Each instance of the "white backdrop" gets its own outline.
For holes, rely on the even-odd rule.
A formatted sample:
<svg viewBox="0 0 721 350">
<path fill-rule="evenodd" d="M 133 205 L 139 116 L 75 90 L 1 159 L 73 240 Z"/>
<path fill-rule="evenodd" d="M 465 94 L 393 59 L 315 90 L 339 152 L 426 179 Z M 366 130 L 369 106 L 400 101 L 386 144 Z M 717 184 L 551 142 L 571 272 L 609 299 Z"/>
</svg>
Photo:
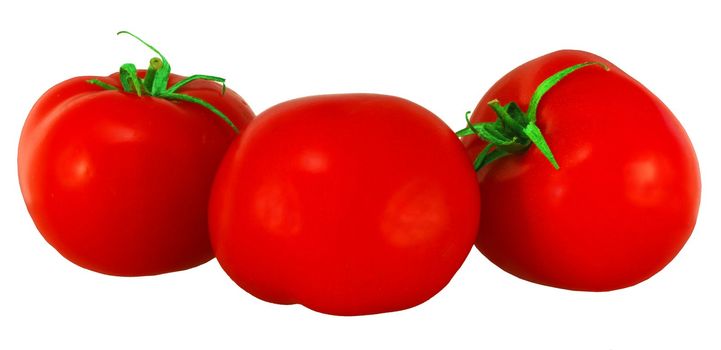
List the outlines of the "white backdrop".
<svg viewBox="0 0 721 350">
<path fill-rule="evenodd" d="M 0 349 L 108 349 L 371 348 L 608 349 L 721 348 L 720 223 L 719 109 L 721 48 L 719 14 L 712 2 L 676 1 L 646 5 L 630 1 L 609 1 L 583 5 L 576 1 L 420 2 L 361 1 L 353 3 L 306 1 L 291 2 L 135 1 L 77 3 L 67 0 L 45 3 L 36 1 L 6 2 L 0 12 L 1 64 L 0 172 L 2 229 L 0 236 Z M 21 125 L 35 100 L 52 85 L 76 75 L 108 75 L 128 61 L 143 67 L 153 54 L 130 37 L 115 37 L 117 30 L 133 31 L 162 51 L 178 74 L 202 73 L 221 76 L 259 112 L 284 100 L 307 95 L 342 92 L 375 92 L 401 96 L 421 104 L 443 118 L 454 130 L 464 126 L 463 113 L 473 108 L 487 88 L 510 69 L 537 56 L 562 48 L 586 49 L 608 59 L 646 85 L 674 111 L 692 139 L 701 164 L 703 187 L 701 210 L 695 232 L 679 256 L 659 274 L 638 286 L 609 293 L 570 292 L 531 284 L 502 272 L 474 249 L 452 282 L 432 300 L 409 310 L 387 314 L 348 318 L 321 315 L 299 306 L 281 306 L 262 302 L 247 294 L 226 277 L 215 260 L 188 271 L 147 278 L 117 278 L 89 272 L 66 261 L 41 238 L 26 211 L 17 183 L 16 154 Z"/>
</svg>

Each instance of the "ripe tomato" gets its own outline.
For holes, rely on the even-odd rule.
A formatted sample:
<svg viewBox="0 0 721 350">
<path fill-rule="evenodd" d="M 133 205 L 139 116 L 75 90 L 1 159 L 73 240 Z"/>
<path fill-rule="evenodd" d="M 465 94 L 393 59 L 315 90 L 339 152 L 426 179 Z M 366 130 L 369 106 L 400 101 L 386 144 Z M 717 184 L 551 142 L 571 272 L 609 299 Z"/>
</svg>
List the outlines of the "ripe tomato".
<svg viewBox="0 0 721 350">
<path fill-rule="evenodd" d="M 370 314 L 404 309 L 423 303 L 446 285 L 465 259 L 476 237 L 480 205 L 475 175 L 461 143 L 442 121 L 426 109 L 401 98 L 371 94 L 342 94 L 301 98 L 280 104 L 264 112 L 250 124 L 243 137 L 232 144 L 218 171 L 211 196 L 210 217 L 211 240 L 219 263 L 237 284 L 260 299 L 281 304 L 300 303 L 316 311 L 339 315 Z"/>
<path fill-rule="evenodd" d="M 47 241 L 65 257 L 80 266 L 102 273 L 127 276 L 150 275 L 185 269 L 204 263 L 213 257 L 207 230 L 207 204 L 213 177 L 223 155 L 237 133 L 217 115 L 201 105 L 122 91 L 119 73 L 106 77 L 76 77 L 58 84 L 43 95 L 31 110 L 23 129 L 18 149 L 18 164 L 20 185 L 28 209 L 38 229 Z M 207 81 L 194 80 L 176 91 L 203 100 L 224 112 L 241 132 L 255 115 L 242 98 L 230 90 L 221 95 L 221 85 Z M 88 79 L 95 79 L 118 89 L 110 90 L 88 83 Z M 185 77 L 169 74 L 169 84 L 175 84 Z"/>
<path fill-rule="evenodd" d="M 472 115 L 471 122 L 487 122 L 497 118 L 487 103 L 495 98 L 504 104 L 514 100 L 525 111 L 535 89 L 543 80 L 567 67 L 586 61 L 606 63 L 610 71 L 595 67 L 583 68 L 565 77 L 543 96 L 537 110 L 538 125 L 560 166 L 556 171 L 536 147 L 532 147 L 526 152 L 501 158 L 481 169 L 478 176 L 485 205 L 476 246 L 485 256 L 507 272 L 536 283 L 575 290 L 604 291 L 627 287 L 641 282 L 659 271 L 674 258 L 688 239 L 695 224 L 700 198 L 700 176 L 696 156 L 685 131 L 667 107 L 641 84 L 601 57 L 581 51 L 558 51 L 525 63 L 502 78 L 486 93 Z M 485 144 L 476 137 L 467 135 L 463 141 L 471 155 L 475 156 Z"/>
</svg>

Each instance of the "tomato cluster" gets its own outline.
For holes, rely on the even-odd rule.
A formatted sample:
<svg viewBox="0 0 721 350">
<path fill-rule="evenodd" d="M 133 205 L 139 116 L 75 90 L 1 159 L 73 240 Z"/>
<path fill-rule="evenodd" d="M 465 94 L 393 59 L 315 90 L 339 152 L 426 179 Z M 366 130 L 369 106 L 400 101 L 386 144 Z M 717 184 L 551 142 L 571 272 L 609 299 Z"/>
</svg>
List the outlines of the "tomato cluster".
<svg viewBox="0 0 721 350">
<path fill-rule="evenodd" d="M 222 85 L 223 78 L 201 75 L 185 77 L 172 74 L 167 60 L 153 47 L 143 42 L 159 55 L 145 71 L 128 64 L 109 77 L 77 77 L 58 84 L 43 95 L 30 112 L 19 140 L 18 163 L 20 186 L 29 212 L 42 236 L 66 258 L 80 266 L 106 274 L 132 276 L 160 274 L 194 267 L 216 257 L 223 270 L 243 289 L 261 299 L 280 304 L 300 303 L 319 312 L 338 315 L 360 315 L 400 310 L 418 305 L 439 292 L 450 280 L 475 245 L 489 260 L 511 274 L 533 282 L 572 290 L 607 291 L 635 285 L 658 272 L 678 254 L 694 228 L 699 205 L 700 177 L 694 150 L 684 130 L 668 108 L 646 88 L 605 59 L 582 51 L 558 51 L 525 63 L 501 78 L 484 96 L 468 120 L 468 127 L 454 134 L 436 115 L 414 103 L 397 97 L 373 94 L 345 94 L 304 97 L 279 104 L 256 116 L 239 95 Z"/>
</svg>

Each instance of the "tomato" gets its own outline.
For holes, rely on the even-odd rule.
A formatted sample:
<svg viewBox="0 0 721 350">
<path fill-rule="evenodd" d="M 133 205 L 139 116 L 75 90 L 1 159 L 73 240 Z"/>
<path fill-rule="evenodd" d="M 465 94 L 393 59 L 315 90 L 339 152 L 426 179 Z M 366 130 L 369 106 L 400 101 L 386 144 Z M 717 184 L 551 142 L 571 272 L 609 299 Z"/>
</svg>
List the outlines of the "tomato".
<svg viewBox="0 0 721 350">
<path fill-rule="evenodd" d="M 434 295 L 446 285 L 465 259 L 475 241 L 480 207 L 478 190 L 473 169 L 458 138 L 440 119 L 426 109 L 401 98 L 374 94 L 340 94 L 300 98 L 279 104 L 262 113 L 250 124 L 243 137 L 232 144 L 217 173 L 210 201 L 210 223 L 211 241 L 220 265 L 239 286 L 260 299 L 279 304 L 300 303 L 313 310 L 334 315 L 360 315 L 400 310 L 420 304 Z"/>
<path fill-rule="evenodd" d="M 198 104 L 123 91 L 120 75 L 116 73 L 107 77 L 76 77 L 60 83 L 42 95 L 30 112 L 23 129 L 18 150 L 18 165 L 20 185 L 29 212 L 40 233 L 62 255 L 77 265 L 106 274 L 127 276 L 150 275 L 186 269 L 204 263 L 213 257 L 207 231 L 207 205 L 213 177 L 224 153 L 237 133 L 215 113 Z M 229 89 L 222 95 L 220 84 L 194 79 L 175 92 L 203 100 L 222 111 L 241 132 L 255 115 L 242 98 Z M 168 73 L 169 85 L 177 83 L 186 77 Z M 97 84 L 88 83 L 93 78 Z"/>
<path fill-rule="evenodd" d="M 670 262 L 682 248 L 694 228 L 700 201 L 700 178 L 697 160 L 691 143 L 680 123 L 663 103 L 641 84 L 603 58 L 582 51 L 558 51 L 527 62 L 500 79 L 483 97 L 470 118 L 472 123 L 492 121 L 497 117 L 487 104 L 496 98 L 503 104 L 514 101 L 525 111 L 536 88 L 544 79 L 565 68 L 582 62 L 593 61 L 605 64 L 609 70 L 591 66 L 576 71 L 562 79 L 543 96 L 537 110 L 537 124 L 560 167 L 556 171 L 536 147 L 496 160 L 481 169 L 478 176 L 484 207 L 476 247 L 491 261 L 509 273 L 532 282 L 566 289 L 590 291 L 607 291 L 631 286 L 649 278 Z M 476 156 L 486 143 L 474 136 L 466 136 L 463 140 L 471 156 Z"/>
</svg>

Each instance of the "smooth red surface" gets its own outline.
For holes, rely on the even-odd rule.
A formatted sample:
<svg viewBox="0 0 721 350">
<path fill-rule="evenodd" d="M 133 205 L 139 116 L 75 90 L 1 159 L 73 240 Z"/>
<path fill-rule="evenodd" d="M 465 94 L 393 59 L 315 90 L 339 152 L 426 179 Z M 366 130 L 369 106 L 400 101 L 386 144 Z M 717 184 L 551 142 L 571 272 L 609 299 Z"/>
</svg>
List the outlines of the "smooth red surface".
<svg viewBox="0 0 721 350">
<path fill-rule="evenodd" d="M 368 94 L 348 94 L 307 97 L 282 103 L 262 113 L 249 127 L 243 137 L 232 144 L 218 172 L 212 192 L 210 212 L 211 238 L 219 263 L 237 284 L 260 299 L 281 304 L 300 303 L 317 311 L 339 315 L 371 314 L 405 309 L 424 302 L 443 288 L 463 263 L 476 237 L 480 205 L 475 175 L 462 145 L 451 130 L 432 113 L 413 103 L 397 97 Z"/>
<path fill-rule="evenodd" d="M 213 257 L 207 230 L 207 203 L 214 173 L 225 151 L 237 134 L 218 117 L 199 105 L 102 89 L 85 81 L 95 78 L 120 88 L 118 74 L 106 77 L 77 77 L 58 84 L 43 95 L 32 109 L 23 128 L 18 151 L 18 164 L 20 185 L 28 209 L 38 229 L 46 240 L 69 260 L 83 267 L 102 273 L 127 276 L 150 275 L 185 269 L 204 263 Z M 221 96 L 219 84 L 205 81 L 194 81 L 177 91 L 200 98 L 221 109 L 242 131 L 255 115 L 239 95 L 229 90 Z M 172 75 L 170 83 L 175 83 L 184 77 Z"/>
<path fill-rule="evenodd" d="M 634 285 L 657 273 L 676 256 L 689 237 L 695 224 L 700 200 L 700 175 L 695 153 L 683 128 L 665 105 L 642 85 L 603 58 L 582 51 L 558 51 L 523 64 L 499 80 L 484 96 L 472 115 L 472 122 L 495 120 L 496 116 L 486 104 L 497 97 L 503 105 L 514 100 L 525 110 L 535 89 L 544 79 L 569 66 L 586 61 L 604 62 L 610 67 L 610 72 L 593 65 L 570 74 L 550 90 L 541 100 L 538 111 L 538 125 L 560 165 L 557 172 L 534 146 L 526 152 L 499 160 L 480 171 L 479 178 L 484 206 L 477 243 L 478 249 L 495 264 L 518 277 L 541 284 L 576 290 L 605 291 Z M 475 157 L 483 145 L 476 137 L 464 137 L 470 155 Z"/>
</svg>

